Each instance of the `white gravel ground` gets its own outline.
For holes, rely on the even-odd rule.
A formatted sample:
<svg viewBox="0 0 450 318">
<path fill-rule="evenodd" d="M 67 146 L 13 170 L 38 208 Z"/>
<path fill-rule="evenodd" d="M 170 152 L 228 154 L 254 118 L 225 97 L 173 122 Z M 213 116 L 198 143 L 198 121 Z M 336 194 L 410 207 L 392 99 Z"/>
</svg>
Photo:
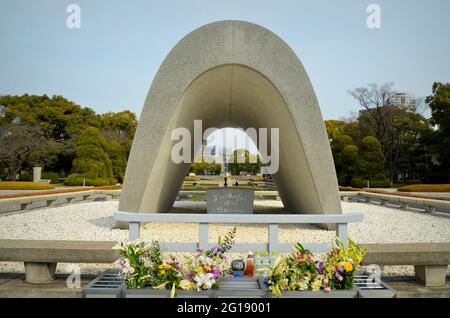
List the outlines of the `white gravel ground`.
<svg viewBox="0 0 450 318">
<path fill-rule="evenodd" d="M 0 216 L 0 239 L 106 240 L 122 241 L 127 239 L 128 232 L 125 230 L 113 229 L 112 213 L 118 208 L 118 201 L 106 201 L 75 204 L 23 213 Z M 349 227 L 349 236 L 360 243 L 443 242 L 450 242 L 450 218 L 361 203 L 342 202 L 345 213 L 358 212 L 364 213 L 364 221 L 360 223 L 352 223 Z M 197 240 L 198 226 L 192 224 L 155 223 L 143 225 L 142 236 L 145 240 L 176 241 L 184 242 Z M 286 225 L 280 227 L 280 242 L 331 242 L 336 232 L 322 230 L 310 225 Z M 238 226 L 236 241 L 241 242 L 265 242 L 267 237 L 267 227 L 256 225 L 254 226 Z M 412 274 L 412 267 L 406 266 L 385 267 L 385 274 Z M 12 263 L 0 262 L 0 272 L 23 271 L 23 265 L 19 263 Z M 270 207 L 279 209 L 283 204 L 279 201 L 257 201 L 254 208 L 265 210 Z M 210 241 L 216 240 L 218 235 L 226 232 L 230 228 L 213 224 L 210 228 Z M 82 264 L 81 268 L 83 272 L 96 273 L 111 265 L 102 265 Z M 176 207 L 200 208 L 205 207 L 205 202 L 198 202 L 176 201 Z M 66 264 L 58 264 L 58 272 L 64 272 L 68 268 Z"/>
</svg>

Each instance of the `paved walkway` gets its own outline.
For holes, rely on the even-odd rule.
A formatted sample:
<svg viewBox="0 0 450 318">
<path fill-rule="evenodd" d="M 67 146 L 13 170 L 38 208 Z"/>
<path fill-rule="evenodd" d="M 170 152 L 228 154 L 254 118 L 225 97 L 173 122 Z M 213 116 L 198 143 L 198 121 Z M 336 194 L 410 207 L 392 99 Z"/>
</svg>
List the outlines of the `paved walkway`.
<svg viewBox="0 0 450 318">
<path fill-rule="evenodd" d="M 43 298 L 47 297 L 56 298 L 82 298 L 82 288 L 88 284 L 95 277 L 91 276 L 82 276 L 81 281 L 81 288 L 68 288 L 66 283 L 67 275 L 58 275 L 56 280 L 50 284 L 36 285 L 25 282 L 24 274 L 10 273 L 0 273 L 0 298 L 6 298 L 10 297 L 21 298 L 28 297 Z M 393 288 L 397 293 L 397 298 L 450 298 L 450 277 L 447 277 L 447 284 L 443 287 L 425 287 L 415 281 L 414 277 L 405 277 L 386 277 L 382 279 Z"/>
</svg>

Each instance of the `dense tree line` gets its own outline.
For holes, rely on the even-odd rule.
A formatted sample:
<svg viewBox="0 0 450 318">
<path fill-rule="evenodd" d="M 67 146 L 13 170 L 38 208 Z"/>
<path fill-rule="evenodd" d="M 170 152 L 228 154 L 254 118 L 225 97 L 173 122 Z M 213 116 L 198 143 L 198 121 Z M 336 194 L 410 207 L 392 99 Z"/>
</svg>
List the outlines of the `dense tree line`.
<svg viewBox="0 0 450 318">
<path fill-rule="evenodd" d="M 231 161 L 228 165 L 229 170 L 232 175 L 240 175 L 242 171 L 242 173 L 247 173 L 251 175 L 255 175 L 260 173 L 261 167 L 261 163 L 259 155 L 251 154 L 248 150 L 244 149 L 237 149 L 233 151 Z"/>
<path fill-rule="evenodd" d="M 201 161 L 203 162 L 193 162 L 189 170 L 189 173 L 194 173 L 197 175 L 220 175 L 221 169 L 221 165 L 217 163 L 209 163 L 203 160 Z"/>
<path fill-rule="evenodd" d="M 61 96 L 46 96 L 24 95 L 20 96 L 0 96 L 0 178 L 14 180 L 19 176 L 23 181 L 31 177 L 32 166 L 42 166 L 52 180 L 63 177 L 67 185 L 104 185 L 122 182 L 137 123 L 135 114 L 127 110 L 115 113 L 96 114 L 92 109 L 78 105 Z M 433 83 L 432 94 L 424 99 L 431 111 L 431 118 L 425 118 L 417 108 L 385 106 L 385 95 L 392 89 L 392 84 L 377 85 L 373 84 L 350 91 L 361 107 L 360 114 L 351 120 L 329 120 L 325 123 L 340 185 L 365 186 L 369 180 L 371 187 L 384 187 L 398 183 L 448 183 L 450 179 L 450 83 Z M 228 167 L 235 176 L 243 171 L 254 174 L 259 172 L 261 164 L 257 156 L 257 163 L 250 163 L 250 153 L 242 148 L 233 152 L 233 160 Z M 190 171 L 199 174 L 204 173 L 219 174 L 221 165 L 204 163 L 193 164 Z"/>
<path fill-rule="evenodd" d="M 46 96 L 24 95 L 22 96 L 0 96 L 0 175 L 1 179 L 15 180 L 18 175 L 23 179 L 30 178 L 32 166 L 42 166 L 44 171 L 57 173 L 61 177 L 68 177 L 65 181 L 72 185 L 88 184 L 111 184 L 122 181 L 132 141 L 137 125 L 136 115 L 128 110 L 116 113 L 96 114 L 92 109 L 78 105 L 61 96 Z"/>
<path fill-rule="evenodd" d="M 407 107 L 387 106 L 384 102 L 386 94 L 390 91 L 392 84 L 385 84 L 380 86 L 373 84 L 350 91 L 351 95 L 357 100 L 362 109 L 356 119 L 343 121 L 333 120 L 325 121 L 340 185 L 365 186 L 368 180 L 373 187 L 384 187 L 399 183 L 448 183 L 450 178 L 450 84 L 436 83 L 433 86 L 433 95 L 428 96 L 425 101 L 430 108 L 432 117 L 428 120 L 419 112 L 421 101 L 416 102 L 416 107 Z"/>
</svg>

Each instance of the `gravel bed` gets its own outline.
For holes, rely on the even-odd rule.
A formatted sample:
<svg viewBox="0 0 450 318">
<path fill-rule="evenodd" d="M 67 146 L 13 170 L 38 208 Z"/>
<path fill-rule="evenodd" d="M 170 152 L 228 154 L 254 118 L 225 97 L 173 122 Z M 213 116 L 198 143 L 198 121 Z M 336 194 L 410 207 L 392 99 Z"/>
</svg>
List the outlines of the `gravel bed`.
<svg viewBox="0 0 450 318">
<path fill-rule="evenodd" d="M 118 208 L 118 201 L 105 201 L 74 204 L 58 207 L 0 216 L 0 239 L 85 240 L 106 240 L 123 241 L 127 239 L 128 230 L 113 229 L 112 213 Z M 444 242 L 450 242 L 450 218 L 380 206 L 362 203 L 342 202 L 344 213 L 361 212 L 364 216 L 364 221 L 360 223 L 352 223 L 349 227 L 349 236 L 360 243 Z M 183 242 L 196 241 L 198 234 L 198 225 L 194 224 L 159 223 L 145 224 L 141 232 L 144 240 L 176 241 Z M 279 233 L 281 242 L 331 242 L 336 232 L 323 230 L 311 225 L 282 225 Z M 249 226 L 237 226 L 236 242 L 265 242 L 267 237 L 267 230 L 266 226 L 253 225 Z M 255 202 L 255 210 L 260 213 L 266 213 L 271 209 L 280 213 L 283 207 L 281 201 L 273 201 L 265 200 Z M 196 211 L 205 210 L 206 202 L 175 201 L 175 210 L 191 209 Z M 414 272 L 412 266 L 386 266 L 383 272 L 387 275 L 410 275 Z M 106 264 L 79 264 L 83 273 L 95 274 L 111 266 Z M 23 264 L 0 262 L 0 272 L 7 272 L 24 271 Z M 210 241 L 215 241 L 218 235 L 226 233 L 230 227 L 215 225 L 210 225 Z M 57 272 L 67 272 L 70 264 L 58 264 Z"/>
</svg>

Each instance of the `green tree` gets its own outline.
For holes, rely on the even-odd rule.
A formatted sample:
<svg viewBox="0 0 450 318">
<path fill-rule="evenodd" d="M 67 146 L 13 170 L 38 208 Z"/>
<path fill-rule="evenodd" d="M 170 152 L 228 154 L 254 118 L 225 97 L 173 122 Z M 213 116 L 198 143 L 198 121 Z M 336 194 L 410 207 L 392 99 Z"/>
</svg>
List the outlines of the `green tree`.
<svg viewBox="0 0 450 318">
<path fill-rule="evenodd" d="M 115 183 L 115 181 L 112 164 L 108 154 L 108 144 L 97 129 L 93 127 L 90 127 L 83 132 L 78 138 L 76 150 L 76 156 L 72 166 L 72 174 L 66 179 L 65 184 L 70 185 L 82 185 L 84 181 L 89 185 L 97 186 L 102 185 L 110 185 Z"/>
<path fill-rule="evenodd" d="M 137 126 L 138 122 L 134 113 L 128 110 L 118 112 L 108 112 L 101 115 L 100 120 L 102 129 L 101 131 L 106 140 L 110 141 L 114 141 L 120 144 L 123 149 L 125 153 L 126 158 L 128 158 L 131 148 L 132 143 Z"/>
<path fill-rule="evenodd" d="M 232 162 L 228 164 L 232 175 L 239 175 L 241 171 L 246 172 L 250 174 L 255 175 L 260 172 L 261 168 L 261 163 L 259 155 L 251 154 L 248 150 L 242 149 L 236 149 L 232 155 Z"/>
<path fill-rule="evenodd" d="M 444 177 L 442 181 L 445 182 L 449 182 L 450 178 L 450 83 L 434 82 L 432 89 L 432 95 L 426 97 L 425 102 L 430 106 L 432 117 L 432 123 L 438 127 L 434 135 L 435 135 L 433 139 L 435 147 L 439 169 Z"/>
<path fill-rule="evenodd" d="M 191 166 L 189 172 L 193 172 L 197 175 L 205 175 L 203 174 L 212 175 L 219 175 L 221 171 L 221 165 L 217 163 L 209 163 L 204 160 L 203 156 L 200 155 L 200 156 L 196 158 L 196 161 L 200 161 L 201 158 L 201 162 L 193 162 Z"/>
<path fill-rule="evenodd" d="M 112 164 L 113 173 L 115 178 L 118 182 L 122 183 L 124 178 L 127 163 L 127 159 L 125 154 L 125 150 L 118 142 L 114 141 L 108 141 L 107 152 Z"/>
<path fill-rule="evenodd" d="M 324 122 L 329 140 L 331 141 L 344 134 L 344 132 L 345 122 L 338 120 L 325 120 Z"/>
<path fill-rule="evenodd" d="M 14 181 L 16 180 L 16 176 L 24 166 L 33 156 L 38 150 L 45 147 L 46 141 L 43 137 L 42 131 L 38 127 L 25 124 L 13 124 L 5 122 L 0 122 L 0 166 L 6 169 L 9 179 Z"/>
<path fill-rule="evenodd" d="M 355 186 L 361 187 L 361 182 L 363 186 L 366 180 L 369 180 L 373 187 L 376 183 L 383 187 L 390 185 L 384 173 L 383 156 L 381 144 L 375 137 L 371 136 L 367 136 L 362 140 L 362 144 L 359 152 L 359 156 L 355 169 L 355 176 L 352 181 L 352 184 Z"/>
<path fill-rule="evenodd" d="M 354 141 L 350 136 L 346 135 L 337 134 L 331 142 L 331 148 L 332 152 L 339 184 L 343 186 L 349 185 L 352 179 L 354 173 L 356 162 L 358 155 L 358 147 L 354 145 Z"/>
<path fill-rule="evenodd" d="M 338 180 L 340 185 L 347 186 L 351 184 L 352 179 L 355 174 L 358 159 L 359 155 L 359 150 L 357 146 L 352 144 L 348 144 L 343 148 L 341 156 L 341 160 L 342 168 L 338 176 Z"/>
<path fill-rule="evenodd" d="M 429 160 L 428 155 L 429 149 L 426 149 L 426 145 L 419 145 L 418 142 L 431 128 L 429 123 L 418 111 L 422 102 L 420 98 L 415 100 L 415 105 L 408 107 L 390 106 L 386 105 L 387 96 L 392 92 L 393 83 L 388 83 L 381 85 L 371 84 L 366 87 L 361 87 L 349 92 L 363 109 L 360 113 L 358 120 L 358 125 L 361 136 L 374 136 L 380 141 L 382 149 L 385 173 L 389 178 L 391 185 L 398 180 L 399 176 L 404 179 L 414 177 L 423 179 L 427 179 Z M 416 156 L 412 163 L 411 156 Z M 356 137 L 355 140 L 359 145 L 360 142 Z"/>
<path fill-rule="evenodd" d="M 110 144 L 112 149 L 107 150 L 113 162 L 113 169 L 117 179 L 121 181 L 137 125 L 136 115 L 128 110 L 120 112 L 109 112 L 98 116 L 92 109 L 78 105 L 61 96 L 48 97 L 47 95 L 38 96 L 25 94 L 21 96 L 0 96 L 0 125 L 6 124 L 11 125 L 33 127 L 40 131 L 40 136 L 45 145 L 33 150 L 25 159 L 20 161 L 19 170 L 30 170 L 33 165 L 41 165 L 45 171 L 52 171 L 57 172 L 62 176 L 70 174 L 73 162 L 76 156 L 77 141 L 79 136 L 89 127 L 99 128 L 103 136 Z M 9 170 L 7 162 L 3 159 L 0 163 L 0 172 Z"/>
<path fill-rule="evenodd" d="M 331 147 L 334 162 L 338 178 L 343 168 L 342 156 L 342 152 L 344 148 L 348 145 L 354 144 L 353 143 L 353 141 L 350 136 L 337 134 L 332 140 L 330 145 Z"/>
<path fill-rule="evenodd" d="M 69 172 L 75 155 L 76 137 L 88 127 L 100 127 L 99 117 L 92 109 L 80 106 L 72 102 L 61 96 L 54 96 L 50 98 L 46 95 L 39 96 L 26 94 L 21 96 L 0 96 L 0 123 L 8 123 L 18 125 L 27 125 L 38 128 L 42 132 L 42 136 L 46 142 L 46 146 L 40 148 L 33 152 L 32 160 L 38 163 L 42 162 L 45 170 L 50 171 Z M 24 166 L 29 165 L 25 161 Z"/>
<path fill-rule="evenodd" d="M 61 96 L 54 96 L 50 98 L 46 95 L 39 96 L 26 94 L 21 96 L 0 96 L 0 104 L 5 108 L 2 120 L 15 123 L 26 123 L 30 125 L 37 125 L 47 138 L 52 138 L 56 140 L 66 140 L 79 134 L 88 127 L 100 127 L 99 117 L 92 109 L 80 106 L 72 102 Z"/>
</svg>

